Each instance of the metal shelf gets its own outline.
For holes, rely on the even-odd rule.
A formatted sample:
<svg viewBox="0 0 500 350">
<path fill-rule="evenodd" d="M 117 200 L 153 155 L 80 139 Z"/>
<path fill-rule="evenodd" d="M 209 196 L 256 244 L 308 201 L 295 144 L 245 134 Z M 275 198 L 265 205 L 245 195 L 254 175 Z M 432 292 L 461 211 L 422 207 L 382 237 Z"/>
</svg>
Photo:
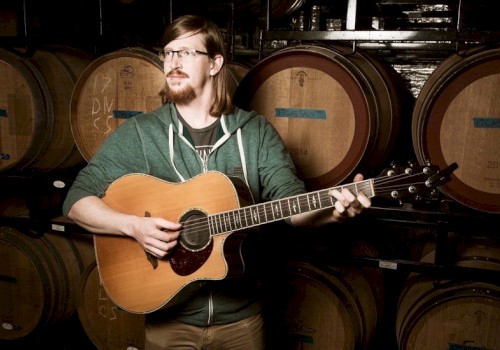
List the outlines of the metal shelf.
<svg viewBox="0 0 500 350">
<path fill-rule="evenodd" d="M 289 30 L 280 30 L 273 27 L 267 10 L 267 28 L 260 33 L 259 59 L 278 49 L 297 43 L 302 44 L 320 42 L 325 43 L 337 41 L 352 45 L 353 49 L 360 48 L 367 50 L 385 51 L 385 56 L 398 55 L 402 52 L 406 52 L 408 57 L 417 61 L 421 59 L 441 60 L 453 53 L 472 46 L 489 45 L 500 43 L 500 30 L 495 23 L 491 23 L 491 28 L 482 28 L 468 27 L 468 17 L 472 9 L 479 8 L 484 12 L 483 4 L 477 1 L 473 3 L 468 0 L 380 0 L 376 2 L 378 9 L 370 15 L 383 21 L 394 20 L 394 15 L 400 17 L 397 27 L 394 23 L 381 28 L 362 28 L 360 12 L 357 0 L 348 0 L 346 13 L 343 19 L 344 24 L 341 30 L 327 31 Z M 445 11 L 425 11 L 418 8 L 427 5 L 449 5 L 449 9 Z M 414 24 L 406 21 L 410 19 L 419 20 L 430 20 L 430 24 L 426 22 Z M 399 12 L 393 10 L 400 8 Z"/>
<path fill-rule="evenodd" d="M 307 41 L 325 41 L 329 40 L 348 41 L 358 41 L 371 42 L 379 44 L 381 41 L 392 42 L 396 48 L 399 43 L 404 42 L 420 44 L 439 44 L 448 43 L 454 45 L 458 43 L 475 43 L 496 42 L 500 41 L 500 31 L 470 31 L 466 32 L 448 31 L 421 30 L 417 31 L 391 30 L 343 30 L 341 31 L 263 31 L 260 38 L 265 41 L 276 40 Z"/>
</svg>

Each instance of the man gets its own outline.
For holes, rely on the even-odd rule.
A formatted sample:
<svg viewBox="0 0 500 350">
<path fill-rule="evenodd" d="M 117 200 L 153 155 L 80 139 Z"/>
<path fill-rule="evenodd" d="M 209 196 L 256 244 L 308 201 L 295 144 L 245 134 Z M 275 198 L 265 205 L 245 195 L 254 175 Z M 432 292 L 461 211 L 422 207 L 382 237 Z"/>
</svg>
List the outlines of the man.
<svg viewBox="0 0 500 350">
<path fill-rule="evenodd" d="M 170 221 L 162 217 L 129 215 L 114 209 L 101 199 L 112 182 L 126 174 L 143 173 L 174 183 L 181 183 L 213 169 L 232 177 L 238 177 L 248 186 L 254 202 L 258 203 L 297 195 L 305 193 L 304 183 L 296 177 L 294 166 L 283 142 L 273 127 L 263 116 L 233 107 L 226 86 L 226 73 L 224 40 L 216 25 L 207 19 L 197 16 L 187 15 L 174 20 L 166 29 L 163 39 L 165 46 L 159 53 L 164 65 L 166 84 L 163 96 L 165 104 L 158 110 L 135 117 L 124 123 L 109 136 L 87 166 L 81 170 L 69 191 L 63 207 L 63 213 L 87 230 L 96 234 L 131 236 L 153 258 L 168 260 L 177 250 L 183 223 Z M 259 350 L 264 348 L 265 338 L 257 285 L 253 279 L 248 276 L 239 279 L 224 279 L 217 281 L 207 281 L 182 304 L 147 314 L 146 335 L 146 349 L 250 349 Z M 286 220 L 289 224 L 299 227 L 313 227 L 341 221 L 348 217 L 353 217 L 372 204 L 364 194 L 355 196 L 347 190 L 329 192 L 335 202 L 334 209 L 325 209 L 291 216 Z M 181 199 L 166 196 L 163 203 L 167 208 Z M 355 181 L 363 180 L 362 175 L 356 175 Z"/>
</svg>

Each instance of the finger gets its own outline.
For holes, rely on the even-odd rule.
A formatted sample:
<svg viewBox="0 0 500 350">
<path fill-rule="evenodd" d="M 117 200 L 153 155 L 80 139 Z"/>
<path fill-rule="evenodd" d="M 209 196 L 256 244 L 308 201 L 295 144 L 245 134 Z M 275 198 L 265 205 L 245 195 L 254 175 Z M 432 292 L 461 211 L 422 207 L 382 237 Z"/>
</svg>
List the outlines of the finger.
<svg viewBox="0 0 500 350">
<path fill-rule="evenodd" d="M 167 242 L 167 243 L 170 242 L 177 240 L 180 234 L 180 231 L 174 231 L 164 229 L 160 230 L 159 230 L 157 235 L 154 237 L 160 241 Z"/>
<path fill-rule="evenodd" d="M 161 242 L 163 243 L 161 247 L 161 249 L 165 251 L 173 249 L 177 244 L 178 242 L 177 238 L 169 238 L 168 240 Z"/>
<path fill-rule="evenodd" d="M 357 197 L 358 202 L 365 208 L 369 208 L 371 205 L 371 200 L 363 194 L 362 194 Z"/>
<path fill-rule="evenodd" d="M 354 178 L 354 182 L 359 182 L 364 180 L 364 176 L 362 174 L 358 173 L 359 174 L 356 174 Z"/>
<path fill-rule="evenodd" d="M 334 210 L 333 211 L 333 216 L 337 222 L 342 222 L 347 218 L 346 214 L 342 213 L 341 213 L 336 209 Z"/>
<path fill-rule="evenodd" d="M 343 203 L 341 201 L 337 200 L 334 205 L 335 209 L 335 211 L 340 215 L 338 216 L 343 216 L 347 214 L 347 207 L 343 205 Z"/>
<path fill-rule="evenodd" d="M 330 190 L 328 194 L 338 200 L 343 198 L 342 194 L 336 189 L 333 189 L 331 190 Z"/>
<path fill-rule="evenodd" d="M 351 191 L 346 188 L 345 187 L 342 191 L 342 194 L 344 198 L 343 202 L 344 206 L 349 206 L 356 201 L 356 197 L 355 196 Z"/>
<path fill-rule="evenodd" d="M 150 236 L 145 239 L 145 248 L 157 249 L 162 251 L 166 251 L 173 248 L 177 243 L 178 232 L 174 232 L 162 231 L 159 230 Z"/>
<path fill-rule="evenodd" d="M 166 220 L 167 219 L 159 218 L 155 218 L 155 222 L 158 229 L 166 231 L 177 231 L 181 230 L 182 226 L 182 224 Z"/>
<path fill-rule="evenodd" d="M 341 192 L 335 189 L 333 190 L 331 190 L 329 194 L 334 198 L 336 199 L 336 203 L 339 202 L 343 206 L 349 206 L 350 201 L 346 198 L 345 193 L 343 188 L 342 192 Z M 340 208 L 341 213 L 342 212 L 342 208 Z"/>
<path fill-rule="evenodd" d="M 169 253 L 167 252 L 169 251 L 164 251 L 160 249 L 153 247 L 147 247 L 149 248 L 145 249 L 148 253 L 158 258 L 162 258 Z"/>
</svg>

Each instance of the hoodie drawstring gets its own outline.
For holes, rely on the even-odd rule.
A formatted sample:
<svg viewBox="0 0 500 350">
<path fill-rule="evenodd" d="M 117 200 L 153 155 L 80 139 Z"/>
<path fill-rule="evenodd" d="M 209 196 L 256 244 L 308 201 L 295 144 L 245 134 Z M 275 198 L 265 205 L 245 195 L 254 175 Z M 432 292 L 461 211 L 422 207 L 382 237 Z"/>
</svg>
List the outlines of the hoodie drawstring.
<svg viewBox="0 0 500 350">
<path fill-rule="evenodd" d="M 240 127 L 237 131 L 237 136 L 239 152 L 242 165 L 245 182 L 250 189 L 247 175 L 246 159 L 245 158 L 243 144 L 241 132 L 241 128 Z"/>
<path fill-rule="evenodd" d="M 173 126 L 171 123 L 169 126 L 169 149 L 170 161 L 176 173 L 183 183 L 184 182 L 186 181 L 185 179 L 180 173 L 177 169 L 174 162 L 174 143 Z"/>
</svg>

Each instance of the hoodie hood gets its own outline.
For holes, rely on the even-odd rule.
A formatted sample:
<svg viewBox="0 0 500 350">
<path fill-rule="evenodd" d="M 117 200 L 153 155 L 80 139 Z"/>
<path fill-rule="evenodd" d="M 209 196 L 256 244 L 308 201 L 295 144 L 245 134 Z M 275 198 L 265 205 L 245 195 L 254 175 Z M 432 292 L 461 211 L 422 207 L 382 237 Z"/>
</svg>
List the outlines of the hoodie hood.
<svg viewBox="0 0 500 350">
<path fill-rule="evenodd" d="M 215 144 L 212 152 L 226 142 L 234 134 L 236 134 L 239 155 L 241 163 L 241 168 L 244 181 L 249 187 L 247 168 L 244 145 L 241 130 L 246 124 L 250 123 L 259 116 L 255 111 L 246 111 L 235 107 L 234 113 L 229 116 L 223 115 L 220 118 L 220 128 L 218 132 L 218 140 Z M 184 143 L 194 149 L 188 133 L 185 132 L 184 126 L 178 116 L 176 107 L 173 103 L 168 103 L 156 111 L 149 113 L 157 116 L 167 126 L 169 137 L 169 158 L 180 181 L 182 182 L 186 181 L 186 177 L 179 171 L 175 165 L 175 156 L 176 148 L 174 142 L 175 138 L 173 134 L 177 134 Z M 203 172 L 209 171 L 209 164 L 203 164 Z"/>
<path fill-rule="evenodd" d="M 236 107 L 234 109 L 234 113 L 229 116 L 223 115 L 221 117 L 221 125 L 225 134 L 233 134 L 254 118 L 258 117 L 258 113 L 254 111 L 246 111 Z M 174 131 L 181 135 L 183 134 L 183 125 L 178 117 L 176 108 L 174 104 L 169 103 L 154 111 L 146 114 L 156 115 L 159 119 L 167 125 L 171 123 L 173 124 Z"/>
</svg>

